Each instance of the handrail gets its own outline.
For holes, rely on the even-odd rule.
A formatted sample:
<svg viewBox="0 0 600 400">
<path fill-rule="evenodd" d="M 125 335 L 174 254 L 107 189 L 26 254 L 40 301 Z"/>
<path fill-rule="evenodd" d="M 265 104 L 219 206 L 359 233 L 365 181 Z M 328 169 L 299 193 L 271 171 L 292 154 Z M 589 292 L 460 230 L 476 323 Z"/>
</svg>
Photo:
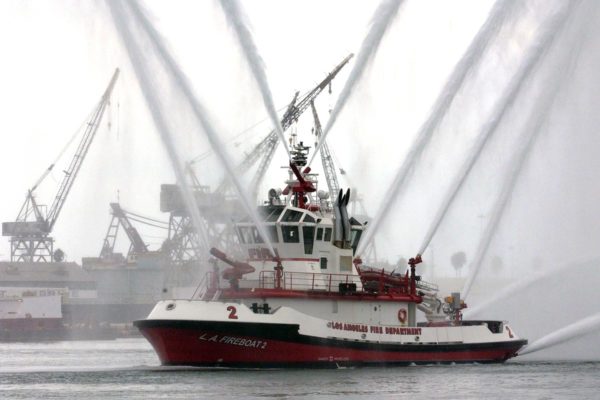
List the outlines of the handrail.
<svg viewBox="0 0 600 400">
<path fill-rule="evenodd" d="M 361 281 L 358 275 L 347 274 L 296 272 L 284 272 L 282 282 L 282 289 L 289 290 L 307 290 L 333 292 L 337 292 L 339 288 L 338 284 L 352 284 L 361 285 Z M 259 284 L 261 289 L 266 289 L 275 288 L 275 271 L 261 271 L 259 275 Z"/>
<path fill-rule="evenodd" d="M 439 290 L 439 288 L 437 284 L 432 283 L 421 280 L 419 281 L 417 281 L 416 284 L 417 288 L 433 292 L 438 292 Z"/>
<path fill-rule="evenodd" d="M 190 299 L 191 301 L 195 298 L 203 298 L 210 291 L 208 290 L 213 290 L 213 294 L 218 288 L 218 283 L 216 279 L 217 275 L 214 271 L 208 271 L 203 277 L 200 282 L 197 286 L 195 290 Z"/>
</svg>

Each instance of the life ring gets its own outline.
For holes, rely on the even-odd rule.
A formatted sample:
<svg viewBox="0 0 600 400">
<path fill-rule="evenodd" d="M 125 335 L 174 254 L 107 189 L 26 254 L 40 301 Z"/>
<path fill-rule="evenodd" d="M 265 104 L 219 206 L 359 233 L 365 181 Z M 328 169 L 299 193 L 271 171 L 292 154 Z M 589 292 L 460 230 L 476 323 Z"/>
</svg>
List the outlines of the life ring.
<svg viewBox="0 0 600 400">
<path fill-rule="evenodd" d="M 398 319 L 401 323 L 405 323 L 407 319 L 407 310 L 405 309 L 400 309 L 398 312 Z"/>
</svg>

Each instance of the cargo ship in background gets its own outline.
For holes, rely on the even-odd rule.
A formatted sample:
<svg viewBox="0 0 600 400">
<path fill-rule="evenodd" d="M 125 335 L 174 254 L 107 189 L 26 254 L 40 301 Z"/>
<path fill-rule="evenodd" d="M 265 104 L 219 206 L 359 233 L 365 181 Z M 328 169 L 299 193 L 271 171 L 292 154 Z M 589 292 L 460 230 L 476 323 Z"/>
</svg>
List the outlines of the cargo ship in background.
<svg viewBox="0 0 600 400">
<path fill-rule="evenodd" d="M 57 339 L 63 337 L 65 333 L 62 323 L 61 295 L 47 295 L 45 296 L 3 296 L 0 300 L 0 341 L 30 341 L 45 340 L 51 338 Z"/>
<path fill-rule="evenodd" d="M 519 338 L 506 321 L 463 320 L 461 310 L 466 307 L 457 292 L 443 299 L 438 298 L 436 286 L 422 280 L 416 271 L 421 259 L 420 255 L 410 259 L 406 270 L 399 273 L 365 265 L 355 252 L 367 225 L 348 214 L 349 193 L 318 190 L 317 177 L 306 164 L 309 148 L 301 142 L 293 144 L 285 190 L 270 189 L 268 201 L 258 209 L 266 236 L 272 247 L 264 240 L 259 228 L 247 218 L 236 221 L 235 229 L 244 259 L 238 260 L 220 249 L 211 248 L 216 264 L 192 298 L 159 301 L 147 318 L 134 323 L 153 346 L 163 365 L 258 368 L 301 367 L 332 367 L 474 362 L 481 363 L 501 363 L 515 356 L 528 341 Z M 425 322 L 418 322 L 419 311 L 425 316 Z"/>
</svg>

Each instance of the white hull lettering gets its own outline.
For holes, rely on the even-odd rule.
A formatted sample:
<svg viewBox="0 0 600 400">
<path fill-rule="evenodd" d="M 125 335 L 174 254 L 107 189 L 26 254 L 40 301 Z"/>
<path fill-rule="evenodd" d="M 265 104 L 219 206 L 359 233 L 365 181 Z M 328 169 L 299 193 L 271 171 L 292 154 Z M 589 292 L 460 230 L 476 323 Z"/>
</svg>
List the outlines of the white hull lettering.
<svg viewBox="0 0 600 400">
<path fill-rule="evenodd" d="M 327 327 L 331 329 L 348 331 L 357 332 L 368 332 L 377 334 L 396 335 L 422 335 L 421 328 L 401 327 L 392 327 L 370 326 L 360 324 L 356 324 L 336 322 L 331 321 L 327 323 Z"/>
<path fill-rule="evenodd" d="M 265 349 L 267 346 L 267 342 L 259 340 L 247 339 L 236 337 L 227 336 L 223 336 L 219 341 L 219 343 L 227 344 L 244 347 L 249 347 L 259 349 Z"/>
<path fill-rule="evenodd" d="M 208 341 L 217 342 L 217 340 L 219 336 L 217 335 L 208 336 L 206 333 L 202 333 L 202 334 L 199 338 L 199 340 Z"/>
<path fill-rule="evenodd" d="M 248 339 L 236 337 L 229 336 L 211 335 L 206 333 L 202 333 L 198 338 L 200 340 L 205 341 L 225 344 L 239 346 L 244 347 L 248 347 L 263 350 L 261 349 L 266 349 L 268 342 L 260 340 Z"/>
</svg>

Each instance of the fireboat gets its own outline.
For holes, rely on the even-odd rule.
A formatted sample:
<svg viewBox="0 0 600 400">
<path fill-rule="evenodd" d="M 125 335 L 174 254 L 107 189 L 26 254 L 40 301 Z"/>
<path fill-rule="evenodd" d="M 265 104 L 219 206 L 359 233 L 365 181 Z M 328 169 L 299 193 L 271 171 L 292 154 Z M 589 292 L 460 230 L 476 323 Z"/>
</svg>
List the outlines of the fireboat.
<svg viewBox="0 0 600 400">
<path fill-rule="evenodd" d="M 440 299 L 437 285 L 423 281 L 416 271 L 422 257 L 418 255 L 408 261 L 406 272 L 397 273 L 365 264 L 355 253 L 367 225 L 348 215 L 349 189 L 330 199 L 330 193 L 317 189 L 317 177 L 306 164 L 309 148 L 301 142 L 293 145 L 288 171 L 289 177 L 284 190 L 270 189 L 268 202 L 258 208 L 262 223 L 272 247 L 263 239 L 258 227 L 246 218 L 235 223 L 235 232 L 244 258 L 235 258 L 216 248 L 211 249 L 213 268 L 205 277 L 192 298 L 163 300 L 157 303 L 147 318 L 133 323 L 152 345 L 163 365 L 238 368 L 270 368 L 299 367 L 336 368 L 340 367 L 450 363 L 501 363 L 515 356 L 528 341 L 518 337 L 507 322 L 491 320 L 463 320 L 461 311 L 467 306 L 458 293 Z"/>
</svg>

